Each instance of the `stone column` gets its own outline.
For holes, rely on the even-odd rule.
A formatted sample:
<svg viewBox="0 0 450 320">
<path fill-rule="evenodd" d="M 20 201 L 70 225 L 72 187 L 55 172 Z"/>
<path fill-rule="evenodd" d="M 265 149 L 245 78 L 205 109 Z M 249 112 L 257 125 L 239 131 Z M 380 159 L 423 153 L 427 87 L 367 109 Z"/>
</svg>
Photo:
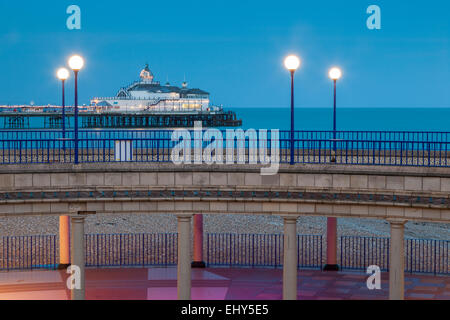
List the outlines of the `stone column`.
<svg viewBox="0 0 450 320">
<path fill-rule="evenodd" d="M 79 276 L 79 288 L 74 287 L 71 291 L 71 300 L 85 300 L 85 249 L 84 228 L 85 216 L 80 215 L 71 217 L 71 267 L 76 267 L 79 273 L 75 272 L 75 276 L 77 273 Z"/>
<path fill-rule="evenodd" d="M 337 218 L 333 217 L 328 217 L 327 220 L 327 257 L 326 264 L 323 269 L 325 271 L 338 271 L 339 267 L 337 263 Z"/>
<path fill-rule="evenodd" d="M 205 263 L 203 259 L 203 234 L 204 236 L 203 229 L 203 215 L 201 214 L 195 214 L 194 217 L 194 232 L 193 236 L 194 246 L 193 258 L 192 267 L 195 268 L 205 268 Z"/>
<path fill-rule="evenodd" d="M 390 230 L 391 234 L 390 239 L 390 246 L 389 279 L 389 300 L 404 300 L 404 271 L 405 267 L 404 244 L 404 225 L 406 222 L 406 220 L 400 219 L 387 219 L 390 223 Z"/>
<path fill-rule="evenodd" d="M 179 300 L 190 300 L 191 296 L 191 241 L 190 237 L 191 233 L 191 225 L 192 215 L 177 215 L 178 225 L 178 254 L 177 277 L 177 294 Z"/>
<path fill-rule="evenodd" d="M 59 262 L 58 269 L 66 269 L 70 264 L 70 216 L 60 216 L 59 219 Z"/>
<path fill-rule="evenodd" d="M 283 300 L 297 300 L 297 285 L 298 265 L 298 261 L 297 230 L 297 216 L 284 216 L 284 252 L 283 275 Z"/>
</svg>

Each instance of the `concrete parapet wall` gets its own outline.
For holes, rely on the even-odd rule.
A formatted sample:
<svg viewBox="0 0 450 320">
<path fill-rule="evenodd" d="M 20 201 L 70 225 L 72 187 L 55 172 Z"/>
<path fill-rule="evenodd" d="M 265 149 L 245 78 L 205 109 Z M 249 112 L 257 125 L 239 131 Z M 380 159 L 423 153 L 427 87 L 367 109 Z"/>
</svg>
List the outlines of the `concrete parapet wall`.
<svg viewBox="0 0 450 320">
<path fill-rule="evenodd" d="M 265 200 L 244 198 L 240 199 L 208 198 L 195 199 L 191 198 L 159 199 L 153 199 L 149 200 L 128 198 L 103 198 L 85 199 L 79 199 L 28 201 L 11 201 L 7 203 L 0 203 L 1 216 L 40 215 L 60 215 L 75 214 L 80 211 L 94 211 L 98 213 L 119 214 L 131 213 L 140 214 L 230 214 L 299 215 L 308 215 L 380 219 L 399 218 L 409 220 L 450 223 L 450 209 L 429 208 L 383 203 L 370 204 L 366 203 L 335 203 L 323 201 L 304 201 L 291 200 L 282 201 L 269 199 Z"/>
<path fill-rule="evenodd" d="M 219 213 L 252 214 L 286 214 L 380 218 L 402 217 L 411 220 L 450 222 L 450 168 L 389 167 L 328 165 L 309 165 L 281 166 L 278 175 L 260 176 L 260 166 L 252 165 L 190 166 L 166 164 L 113 163 L 109 164 L 61 164 L 22 166 L 16 165 L 0 166 L 0 215 L 64 214 L 87 210 L 108 213 Z"/>
</svg>

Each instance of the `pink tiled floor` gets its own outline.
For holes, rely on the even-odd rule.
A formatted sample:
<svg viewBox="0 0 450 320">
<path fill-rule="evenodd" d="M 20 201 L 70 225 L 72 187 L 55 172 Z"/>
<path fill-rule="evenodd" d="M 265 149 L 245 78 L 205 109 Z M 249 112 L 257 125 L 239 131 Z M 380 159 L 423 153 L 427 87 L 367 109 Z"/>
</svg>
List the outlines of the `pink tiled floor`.
<svg viewBox="0 0 450 320">
<path fill-rule="evenodd" d="M 193 269 L 192 276 L 192 298 L 200 300 L 233 300 L 273 300 L 282 298 L 282 270 L 274 269 L 207 268 L 209 269 Z M 132 268 L 128 269 L 86 269 L 86 293 L 87 299 L 134 299 L 145 300 L 176 299 L 176 268 Z M 298 299 L 388 299 L 388 273 L 382 273 L 382 290 L 368 290 L 366 286 L 367 274 L 354 272 L 328 272 L 299 270 Z M 64 286 L 67 275 L 61 271 L 33 271 L 29 272 L 14 272 L 0 273 L 0 299 L 66 299 L 70 296 Z M 441 299 L 450 300 L 450 277 L 443 276 L 415 275 L 405 275 L 405 294 L 407 299 Z"/>
</svg>

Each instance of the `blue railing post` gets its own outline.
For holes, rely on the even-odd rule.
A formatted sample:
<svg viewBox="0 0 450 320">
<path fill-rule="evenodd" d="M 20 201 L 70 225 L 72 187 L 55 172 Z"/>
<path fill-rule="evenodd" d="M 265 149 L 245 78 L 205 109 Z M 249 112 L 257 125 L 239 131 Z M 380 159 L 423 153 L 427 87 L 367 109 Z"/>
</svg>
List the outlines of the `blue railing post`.
<svg viewBox="0 0 450 320">
<path fill-rule="evenodd" d="M 206 260 L 206 267 L 209 267 L 210 256 L 209 247 L 209 238 L 210 236 L 208 232 L 206 235 L 206 240 L 207 244 L 206 249 L 207 247 Z"/>
<path fill-rule="evenodd" d="M 122 266 L 122 234 L 120 234 L 119 237 L 119 265 Z"/>
<path fill-rule="evenodd" d="M 6 243 L 6 270 L 9 271 L 9 237 L 7 237 L 6 240 L 7 240 Z"/>
<path fill-rule="evenodd" d="M 99 238 L 99 234 L 97 234 L 95 238 L 96 238 L 97 247 L 96 248 L 96 263 L 97 267 L 99 266 L 100 262 L 100 255 Z"/>
<path fill-rule="evenodd" d="M 318 265 L 319 268 L 322 268 L 323 258 L 323 237 L 324 236 L 320 235 L 320 259 Z"/>
<path fill-rule="evenodd" d="M 141 250 L 142 256 L 142 265 L 144 268 L 145 264 L 145 243 L 144 238 L 145 240 L 145 235 L 143 232 L 142 236 L 141 245 L 142 249 L 141 247 L 142 252 Z"/>
<path fill-rule="evenodd" d="M 436 250 L 437 246 L 436 244 L 436 240 L 434 240 L 434 243 L 432 247 L 434 250 L 434 261 L 433 266 L 434 264 L 434 268 L 433 272 L 435 276 L 436 274 L 437 261 Z"/>
</svg>

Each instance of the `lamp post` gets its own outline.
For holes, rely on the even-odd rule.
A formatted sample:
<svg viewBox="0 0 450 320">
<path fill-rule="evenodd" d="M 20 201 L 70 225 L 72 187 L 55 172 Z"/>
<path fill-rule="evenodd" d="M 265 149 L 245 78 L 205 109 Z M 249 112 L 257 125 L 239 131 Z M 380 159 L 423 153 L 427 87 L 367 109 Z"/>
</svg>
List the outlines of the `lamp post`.
<svg viewBox="0 0 450 320">
<path fill-rule="evenodd" d="M 334 100 L 333 119 L 333 138 L 334 142 L 333 151 L 336 152 L 336 86 L 337 80 L 341 78 L 342 74 L 342 72 L 339 68 L 335 67 L 334 67 L 329 70 L 329 77 L 333 80 L 334 86 Z"/>
<path fill-rule="evenodd" d="M 291 120 L 290 143 L 290 164 L 293 165 L 294 163 L 294 75 L 295 71 L 299 68 L 300 64 L 300 60 L 297 56 L 293 55 L 290 55 L 285 58 L 284 63 L 285 67 L 290 71 L 291 77 Z"/>
<path fill-rule="evenodd" d="M 69 216 L 59 216 L 59 246 L 60 250 L 59 255 L 59 262 L 58 269 L 66 269 L 70 264 L 70 223 Z M 69 77 L 69 71 L 65 68 L 60 68 L 57 72 L 57 77 L 62 83 L 62 138 L 64 157 L 65 159 L 65 149 L 66 145 L 65 136 L 65 82 Z"/>
<path fill-rule="evenodd" d="M 62 130 L 63 146 L 63 150 L 65 150 L 65 81 L 68 79 L 69 75 L 69 71 L 65 68 L 60 68 L 57 72 L 57 78 L 61 80 L 62 84 Z"/>
<path fill-rule="evenodd" d="M 324 267 L 324 271 L 339 271 L 339 266 L 337 263 L 337 217 L 327 217 L 327 261 Z M 336 162 L 336 84 L 338 79 L 342 76 L 342 71 L 338 68 L 334 67 L 329 70 L 329 77 L 333 80 L 334 86 L 334 94 L 333 129 L 333 152 L 334 156 L 332 157 L 331 162 Z"/>
<path fill-rule="evenodd" d="M 74 115 L 74 141 L 75 145 L 74 154 L 75 159 L 74 163 L 78 165 L 78 73 L 82 68 L 84 65 L 84 61 L 82 57 L 78 55 L 71 56 L 68 63 L 70 67 L 74 72 L 75 84 L 75 92 Z"/>
</svg>

